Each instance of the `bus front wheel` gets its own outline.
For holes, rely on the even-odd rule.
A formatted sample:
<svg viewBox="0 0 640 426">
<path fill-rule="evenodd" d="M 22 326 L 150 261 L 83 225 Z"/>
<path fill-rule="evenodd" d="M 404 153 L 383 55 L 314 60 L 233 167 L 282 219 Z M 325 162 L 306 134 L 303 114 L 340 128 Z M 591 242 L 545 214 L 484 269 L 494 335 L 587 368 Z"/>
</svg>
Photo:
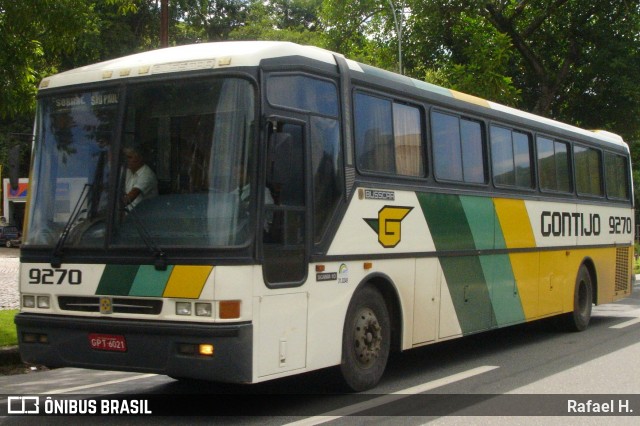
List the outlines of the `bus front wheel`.
<svg viewBox="0 0 640 426">
<path fill-rule="evenodd" d="M 383 298 L 377 290 L 369 285 L 356 292 L 349 306 L 346 317 L 343 334 L 341 370 L 345 384 L 352 390 L 358 392 L 373 388 L 377 385 L 385 369 L 390 350 L 391 326 L 388 310 Z"/>
<path fill-rule="evenodd" d="M 582 331 L 586 329 L 590 320 L 592 310 L 593 296 L 592 277 L 587 267 L 583 264 L 579 269 L 576 279 L 574 293 L 574 306 L 573 311 L 564 315 L 563 320 L 565 328 L 570 331 Z"/>
</svg>

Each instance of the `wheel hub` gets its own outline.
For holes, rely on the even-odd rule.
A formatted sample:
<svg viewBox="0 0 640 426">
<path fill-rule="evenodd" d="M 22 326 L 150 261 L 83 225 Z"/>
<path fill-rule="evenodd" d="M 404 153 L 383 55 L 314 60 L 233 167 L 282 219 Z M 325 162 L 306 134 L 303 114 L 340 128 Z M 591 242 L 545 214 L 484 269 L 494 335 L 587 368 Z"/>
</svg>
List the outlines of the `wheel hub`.
<svg viewBox="0 0 640 426">
<path fill-rule="evenodd" d="M 367 368 L 371 366 L 376 360 L 380 354 L 382 341 L 381 327 L 375 314 L 371 309 L 363 308 L 359 313 L 356 319 L 354 334 L 354 347 L 356 358 L 362 367 Z"/>
</svg>

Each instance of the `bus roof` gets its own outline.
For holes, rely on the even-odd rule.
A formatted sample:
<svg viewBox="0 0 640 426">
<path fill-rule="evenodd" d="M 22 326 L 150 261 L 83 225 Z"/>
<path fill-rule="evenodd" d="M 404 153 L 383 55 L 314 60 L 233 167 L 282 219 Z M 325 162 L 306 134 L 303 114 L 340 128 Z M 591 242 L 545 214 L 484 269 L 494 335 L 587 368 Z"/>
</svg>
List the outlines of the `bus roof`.
<svg viewBox="0 0 640 426">
<path fill-rule="evenodd" d="M 186 45 L 148 51 L 94 64 L 60 73 L 43 79 L 40 85 L 40 90 L 63 87 L 71 85 L 110 81 L 125 78 L 133 78 L 175 72 L 225 68 L 230 67 L 258 66 L 262 60 L 282 57 L 299 56 L 335 65 L 335 55 L 344 56 L 324 49 L 312 46 L 305 46 L 289 42 L 271 41 L 229 41 Z M 434 93 L 515 116 L 538 122 L 628 148 L 621 136 L 605 131 L 591 131 L 489 101 L 453 90 L 352 61 L 347 59 L 350 70 L 369 75 L 374 75 L 425 91 Z"/>
</svg>

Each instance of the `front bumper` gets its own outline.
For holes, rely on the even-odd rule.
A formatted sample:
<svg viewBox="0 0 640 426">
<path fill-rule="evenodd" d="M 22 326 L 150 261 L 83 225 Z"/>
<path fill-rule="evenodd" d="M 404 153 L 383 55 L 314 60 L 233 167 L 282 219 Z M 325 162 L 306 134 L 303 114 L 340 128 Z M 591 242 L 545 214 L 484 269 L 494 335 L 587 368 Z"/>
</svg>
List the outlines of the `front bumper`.
<svg viewBox="0 0 640 426">
<path fill-rule="evenodd" d="M 107 370 L 115 370 L 163 374 L 178 378 L 190 378 L 224 382 L 245 383 L 252 381 L 252 339 L 253 331 L 251 323 L 224 324 L 209 324 L 104 318 L 94 318 L 20 313 L 15 318 L 18 334 L 20 354 L 24 362 L 54 367 L 76 367 Z M 92 333 L 124 336 L 126 343 L 126 352 L 116 352 L 91 349 L 88 335 Z M 180 353 L 180 345 L 207 343 L 214 344 L 213 356 Z M 24 341 L 25 334 L 46 335 L 46 343 Z"/>
</svg>

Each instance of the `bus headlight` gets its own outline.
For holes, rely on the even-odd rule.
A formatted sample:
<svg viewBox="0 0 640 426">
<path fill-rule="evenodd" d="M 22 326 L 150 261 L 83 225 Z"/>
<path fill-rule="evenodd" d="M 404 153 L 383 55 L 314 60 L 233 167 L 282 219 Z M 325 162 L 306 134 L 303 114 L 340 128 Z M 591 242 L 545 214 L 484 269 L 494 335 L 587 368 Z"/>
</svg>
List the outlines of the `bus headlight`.
<svg viewBox="0 0 640 426">
<path fill-rule="evenodd" d="M 50 297 L 48 296 L 37 296 L 37 304 L 38 308 L 47 309 L 51 308 L 50 307 Z"/>
<path fill-rule="evenodd" d="M 35 300 L 35 296 L 31 295 L 23 295 L 23 307 L 26 308 L 35 308 L 36 305 Z"/>
<path fill-rule="evenodd" d="M 176 315 L 188 316 L 192 314 L 192 304 L 189 302 L 176 302 Z"/>
<path fill-rule="evenodd" d="M 204 316 L 211 317 L 212 315 L 212 304 L 210 303 L 195 303 L 195 310 L 196 316 Z"/>
</svg>

